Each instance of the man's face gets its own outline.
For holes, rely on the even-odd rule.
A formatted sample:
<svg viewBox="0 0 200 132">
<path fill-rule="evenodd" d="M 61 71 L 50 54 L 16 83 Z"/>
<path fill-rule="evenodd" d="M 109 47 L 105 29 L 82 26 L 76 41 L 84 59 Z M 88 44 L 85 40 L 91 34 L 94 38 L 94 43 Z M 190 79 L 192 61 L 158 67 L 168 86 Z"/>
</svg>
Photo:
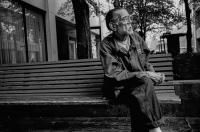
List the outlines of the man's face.
<svg viewBox="0 0 200 132">
<path fill-rule="evenodd" d="M 113 15 L 113 19 L 117 20 L 116 21 L 116 32 L 117 32 L 122 35 L 127 35 L 133 33 L 133 29 L 131 24 L 132 22 L 132 21 L 128 12 L 126 11 L 128 10 L 123 9 L 115 11 Z"/>
</svg>

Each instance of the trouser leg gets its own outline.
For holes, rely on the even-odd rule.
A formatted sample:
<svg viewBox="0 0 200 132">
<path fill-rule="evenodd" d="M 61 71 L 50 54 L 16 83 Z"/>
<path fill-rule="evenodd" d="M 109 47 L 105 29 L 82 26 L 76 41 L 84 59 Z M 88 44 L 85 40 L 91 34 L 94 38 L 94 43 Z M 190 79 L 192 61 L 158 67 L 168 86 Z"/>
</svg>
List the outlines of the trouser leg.
<svg viewBox="0 0 200 132">
<path fill-rule="evenodd" d="M 137 102 L 136 101 L 132 101 L 133 105 L 134 103 L 134 108 L 133 106 L 129 106 L 130 110 L 131 124 L 131 131 L 134 132 L 149 132 L 149 130 L 147 126 L 146 127 L 146 122 L 144 118 L 144 116 L 141 112 L 140 108 Z"/>
<path fill-rule="evenodd" d="M 154 89 L 153 83 L 150 79 L 146 78 L 141 78 L 143 79 L 134 80 L 130 80 L 127 84 L 125 89 L 121 91 L 120 96 L 121 100 L 130 107 L 131 119 L 131 123 L 133 131 L 133 132 L 137 132 L 137 131 L 141 132 L 143 131 L 145 132 L 151 129 L 158 127 L 157 120 L 161 118 L 161 113 L 157 98 L 155 94 Z"/>
</svg>

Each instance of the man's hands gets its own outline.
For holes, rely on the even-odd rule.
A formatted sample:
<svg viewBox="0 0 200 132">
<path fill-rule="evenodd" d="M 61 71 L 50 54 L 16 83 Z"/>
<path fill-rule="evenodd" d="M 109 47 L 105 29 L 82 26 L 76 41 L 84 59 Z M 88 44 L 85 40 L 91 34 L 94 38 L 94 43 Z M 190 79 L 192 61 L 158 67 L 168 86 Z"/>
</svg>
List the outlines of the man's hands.
<svg viewBox="0 0 200 132">
<path fill-rule="evenodd" d="M 151 78 L 154 82 L 156 85 L 160 84 L 165 81 L 165 75 L 163 73 L 159 73 L 153 72 L 148 71 L 149 78 Z"/>
<path fill-rule="evenodd" d="M 146 72 L 140 72 L 137 76 L 138 78 L 147 77 L 151 79 L 152 79 L 153 82 L 157 85 L 165 81 L 165 75 L 163 73 L 159 73 L 148 71 L 144 71 Z"/>
<path fill-rule="evenodd" d="M 144 72 L 139 72 L 136 76 L 137 78 L 148 77 L 149 77 L 148 73 L 146 71 Z"/>
</svg>

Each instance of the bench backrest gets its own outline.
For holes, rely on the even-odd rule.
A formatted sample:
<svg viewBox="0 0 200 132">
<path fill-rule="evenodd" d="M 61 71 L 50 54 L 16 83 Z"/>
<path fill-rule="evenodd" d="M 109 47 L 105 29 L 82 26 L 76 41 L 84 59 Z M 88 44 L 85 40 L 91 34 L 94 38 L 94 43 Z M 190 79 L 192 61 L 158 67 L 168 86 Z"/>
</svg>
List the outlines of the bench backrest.
<svg viewBox="0 0 200 132">
<path fill-rule="evenodd" d="M 153 54 L 150 56 L 150 60 L 149 60 L 152 65 L 153 63 L 154 68 L 156 72 L 160 72 L 164 73 L 166 77 L 166 81 L 172 81 L 174 79 L 173 70 L 173 59 L 171 54 Z M 175 93 L 174 89 L 174 85 L 171 84 L 166 82 L 167 83 L 163 83 L 155 87 L 157 93 Z"/>
<path fill-rule="evenodd" d="M 73 60 L 53 62 L 48 62 L 29 64 L 0 65 L 0 99 L 4 97 L 22 97 L 26 98 L 26 96 L 41 96 L 45 98 L 49 96 L 53 97 L 70 96 L 102 96 L 101 89 L 103 85 L 103 71 L 101 63 L 98 59 L 84 59 L 80 60 Z M 172 56 L 169 54 L 158 54 L 156 55 L 151 55 L 150 62 L 154 65 L 156 72 L 162 72 L 166 74 L 166 80 L 173 80 L 172 61 Z M 166 84 L 162 84 L 155 89 L 160 90 L 168 90 L 172 88 Z"/>
</svg>

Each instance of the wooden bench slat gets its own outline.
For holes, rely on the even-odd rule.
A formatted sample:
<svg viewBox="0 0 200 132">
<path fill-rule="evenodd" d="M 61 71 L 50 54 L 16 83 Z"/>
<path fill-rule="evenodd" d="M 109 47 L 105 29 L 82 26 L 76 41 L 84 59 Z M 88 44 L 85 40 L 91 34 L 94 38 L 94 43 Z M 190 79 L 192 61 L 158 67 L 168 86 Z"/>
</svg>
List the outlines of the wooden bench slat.
<svg viewBox="0 0 200 132">
<path fill-rule="evenodd" d="M 12 87 L 5 87 L 7 88 L 1 87 L 0 91 L 8 91 L 23 90 L 44 90 L 48 89 L 46 90 L 57 89 L 81 89 L 79 88 L 83 89 L 87 89 L 99 87 L 100 88 L 102 87 L 103 83 L 97 83 L 95 84 L 80 84 L 76 85 L 78 84 L 73 85 L 75 84 L 67 85 L 59 85 L 51 86 L 51 87 L 48 85 L 43 85 L 38 87 L 37 85 L 35 86 L 28 86 L 20 87 L 22 86 L 16 87 L 18 86 Z M 159 86 L 155 86 L 156 91 L 158 89 L 162 90 L 160 89 L 174 89 L 174 86 L 172 85 L 157 85 Z"/>
<path fill-rule="evenodd" d="M 11 90 L 9 91 L 18 90 L 27 90 L 32 89 L 35 87 L 31 86 L 33 87 L 15 87 L 14 88 L 12 87 L 7 88 L 9 87 L 6 88 L 2 87 L 1 86 L 0 91 L 7 91 Z M 85 89 L 83 88 L 89 89 L 87 88 L 91 88 L 99 86 L 101 88 L 103 84 L 98 84 L 100 85 L 90 85 L 87 87 L 86 87 L 87 85 L 82 85 L 78 87 L 74 87 L 76 88 L 72 87 L 67 86 L 69 87 L 59 87 L 53 89 L 57 89 L 59 89 L 57 88 L 62 89 L 71 89 L 72 88 L 76 89 L 80 88 Z M 155 90 L 170 89 L 174 89 L 174 86 L 170 85 L 157 85 L 159 86 L 155 86 Z M 38 87 L 35 89 L 40 89 L 38 90 L 42 89 L 41 90 L 45 89 L 49 89 L 49 90 L 54 88 L 53 87 L 47 88 L 49 87 L 42 88 L 44 87 Z"/>
<path fill-rule="evenodd" d="M 149 60 L 150 63 L 161 62 L 172 61 L 174 60 L 170 57 L 165 57 L 167 58 L 153 58 Z"/>
<path fill-rule="evenodd" d="M 52 96 L 58 97 L 60 96 L 64 96 L 69 97 L 69 96 L 73 97 L 77 96 L 78 97 L 87 96 L 91 97 L 89 96 L 95 96 L 100 97 L 102 96 L 102 92 L 100 91 L 91 91 L 93 92 L 88 91 L 87 92 L 83 92 L 79 93 L 81 92 L 64 93 L 65 92 L 61 93 L 33 93 L 35 94 L 29 93 L 25 93 L 27 94 L 23 93 L 19 94 L 20 93 L 16 94 L 3 94 L 0 96 L 5 97 L 13 96 L 20 97 L 24 96 L 26 97 L 31 96 L 35 97 L 40 96 L 49 96 L 47 97 Z"/>
<path fill-rule="evenodd" d="M 172 85 L 185 85 L 190 84 L 188 85 L 195 84 L 200 84 L 200 80 L 196 80 L 198 79 L 194 80 L 175 80 L 167 82 L 170 83 Z"/>
<path fill-rule="evenodd" d="M 47 84 L 52 85 L 61 84 L 59 85 L 68 84 L 81 84 L 96 83 L 102 83 L 105 81 L 102 79 L 83 79 L 85 80 L 81 79 L 83 80 L 60 80 L 54 81 L 56 80 L 48 81 L 41 81 L 39 84 L 41 85 L 45 85 Z M 31 81 L 29 82 L 2 82 L 2 86 L 18 86 L 33 85 L 38 85 L 38 83 L 39 82 L 35 82 Z"/>
<path fill-rule="evenodd" d="M 161 72 L 163 73 L 167 76 L 173 76 L 173 73 L 171 72 L 163 71 L 165 72 Z"/>
<path fill-rule="evenodd" d="M 48 65 L 44 63 L 40 63 L 36 65 L 32 64 L 22 64 L 20 65 L 21 64 L 11 65 L 2 65 L 0 66 L 0 70 L 9 70 L 14 69 L 21 70 L 30 69 L 51 68 L 68 67 L 72 67 L 79 66 L 77 67 L 87 66 L 102 65 L 100 64 L 102 63 L 97 60 L 93 61 L 91 58 L 91 62 L 86 63 L 80 62 L 82 63 L 77 63 L 76 60 L 72 61 L 70 61 L 67 63 L 67 61 L 53 64 L 50 64 Z M 151 58 L 149 61 L 153 63 L 156 62 L 161 62 L 170 61 L 174 60 L 170 57 L 166 57 L 164 58 Z M 76 62 L 74 63 L 72 63 L 72 62 Z M 70 64 L 69 62 L 70 62 L 71 62 Z"/>
<path fill-rule="evenodd" d="M 78 60 L 70 60 L 58 61 L 42 62 L 32 63 L 16 64 L 11 64 L 13 65 L 7 64 L 2 64 L 0 67 L 0 68 L 5 67 L 19 67 L 26 66 L 30 66 L 34 65 L 35 67 L 35 63 L 37 65 L 45 65 L 43 64 L 48 65 L 59 65 L 65 63 L 65 64 L 72 63 L 79 63 L 94 62 L 99 62 L 99 59 L 80 59 Z M 172 55 L 170 54 L 151 54 L 150 56 L 150 60 L 153 58 L 163 58 L 170 57 L 171 59 Z"/>
<path fill-rule="evenodd" d="M 173 90 L 158 90 L 154 92 L 157 94 L 164 93 L 166 94 L 167 93 L 175 93 L 175 91 Z"/>
<path fill-rule="evenodd" d="M 47 85 L 45 84 L 52 85 L 56 85 L 61 84 L 59 85 L 72 84 L 81 84 L 96 83 L 102 83 L 105 81 L 102 79 L 89 79 L 85 80 L 66 80 L 50 81 L 43 81 L 39 83 L 39 85 Z M 38 85 L 38 83 L 39 82 L 34 82 L 30 81 L 32 82 L 2 82 L 2 84 L 0 86 L 4 87 L 11 86 L 25 86 L 30 85 L 35 86 L 33 85 Z M 168 86 L 171 85 L 170 86 L 173 84 L 169 83 L 169 84 L 167 83 L 163 83 L 159 85 L 162 86 Z"/>
<path fill-rule="evenodd" d="M 159 85 L 162 86 L 172 86 L 172 84 L 170 83 L 168 83 L 170 82 L 165 80 L 164 82 Z"/>
<path fill-rule="evenodd" d="M 4 96 L 6 95 L 0 96 L 0 101 L 4 101 L 5 99 L 9 99 L 14 101 L 15 100 L 39 100 L 37 99 L 42 100 L 60 100 L 58 99 L 63 100 L 70 101 L 72 99 L 73 101 L 73 98 L 78 98 L 79 101 L 79 99 L 81 100 L 83 99 L 84 101 L 86 97 L 87 98 L 89 102 L 90 100 L 88 99 L 92 98 L 97 99 L 101 99 L 104 97 L 100 96 L 99 97 L 94 94 L 94 96 L 86 96 L 88 95 L 84 96 L 84 95 L 80 97 L 76 96 L 72 97 L 71 96 L 69 97 L 64 94 L 58 96 L 55 94 L 56 95 L 50 94 L 52 95 L 40 94 L 42 95 L 37 94 L 37 96 L 33 96 L 28 94 L 26 94 L 23 96 L 16 95 L 10 96 Z"/>
<path fill-rule="evenodd" d="M 166 76 L 166 81 L 170 81 L 173 80 L 173 76 L 168 76 L 170 77 Z"/>
<path fill-rule="evenodd" d="M 102 74 L 98 74 L 100 75 L 83 75 L 75 76 L 77 75 L 71 76 L 57 76 L 56 78 L 52 77 L 38 77 L 22 78 L 15 78 L 1 79 L 0 83 L 1 81 L 2 85 L 3 83 L 12 82 L 28 82 L 32 81 L 32 82 L 41 81 L 45 81 L 49 82 L 47 81 L 63 80 L 79 80 L 83 79 L 81 80 L 96 79 L 103 79 L 104 77 L 104 75 Z M 165 72 L 166 78 L 166 80 L 173 80 L 173 76 L 172 73 L 168 72 L 170 73 Z M 40 84 L 39 82 L 37 83 Z"/>
<path fill-rule="evenodd" d="M 56 97 L 64 96 L 67 97 L 102 97 L 102 93 L 100 91 L 96 92 L 98 91 L 94 92 L 96 91 L 91 92 L 90 91 L 86 92 L 83 92 L 79 93 L 81 92 L 77 93 L 79 92 L 65 93 L 41 93 L 27 94 L 29 93 L 25 94 L 7 94 L 6 96 L 2 96 L 2 98 L 0 98 L 0 101 L 4 101 L 4 99 L 9 97 L 10 96 L 14 96 L 19 98 L 23 96 L 24 97 L 25 95 L 25 98 L 30 96 L 35 97 L 41 96 L 46 97 L 53 97 L 51 98 Z M 17 99 L 16 100 L 17 102 Z"/>
<path fill-rule="evenodd" d="M 29 68 L 31 69 L 27 68 L 21 69 L 20 70 L 12 68 L 14 69 L 10 70 L 12 69 L 6 69 L 10 71 L 3 70 L 5 71 L 2 71 L 0 69 L 0 75 L 2 74 L 17 73 L 24 73 L 37 72 L 35 73 L 40 72 L 51 72 L 56 71 L 54 72 L 59 71 L 68 71 L 73 70 L 71 71 L 75 70 L 78 71 L 93 70 L 97 70 L 101 69 L 103 70 L 102 66 L 100 65 L 96 65 L 98 66 L 92 66 L 80 67 L 82 68 L 78 67 L 67 67 L 69 68 L 64 67 L 46 68 L 37 69 Z M 158 68 L 163 67 L 170 67 L 172 66 L 172 62 L 164 62 L 160 63 L 152 63 L 152 64 L 155 68 L 160 67 Z M 21 71 L 22 70 L 24 71 Z"/>
<path fill-rule="evenodd" d="M 159 58 L 172 57 L 172 54 L 168 53 L 169 54 L 152 54 L 150 55 L 150 59 L 153 58 Z"/>
<path fill-rule="evenodd" d="M 77 70 L 81 71 L 88 70 L 102 69 L 103 70 L 102 66 L 100 65 L 93 66 L 89 65 L 90 66 L 80 67 L 82 68 L 78 67 L 60 67 L 62 66 L 56 67 L 50 67 L 52 68 L 45 67 L 45 69 L 43 65 L 43 68 L 39 69 L 41 68 L 35 68 L 37 69 L 32 68 L 28 67 L 30 68 L 22 67 L 24 68 L 20 67 L 19 69 L 17 68 L 15 68 L 13 67 L 11 72 L 11 69 L 1 69 L 1 68 L 0 66 L 0 70 L 0 74 L 7 74 L 15 72 L 16 73 L 20 73 L 24 72 L 22 73 L 38 72 L 46 72 L 50 71 L 48 72 L 55 71 L 64 71 Z M 166 62 L 158 63 L 152 62 L 152 64 L 156 69 L 156 67 L 160 67 L 165 66 L 165 67 L 169 66 L 170 67 L 172 66 L 172 62 Z M 9 70 L 10 71 L 7 71 L 5 70 Z M 1 71 L 1 70 L 3 70 L 5 71 Z M 22 70 L 24 71 L 21 71 Z"/>
<path fill-rule="evenodd" d="M 41 73 L 56 72 L 71 71 L 92 71 L 99 70 L 103 70 L 102 66 L 86 66 L 88 67 L 83 67 L 79 68 L 81 67 L 64 68 L 58 68 L 42 69 L 31 69 L 20 71 L 22 70 L 13 70 L 5 71 L 1 72 L 0 70 L 0 75 L 15 74 L 20 74 L 25 73 L 23 74 L 30 73 Z"/>
<path fill-rule="evenodd" d="M 164 67 L 162 66 L 166 67 L 169 66 L 167 67 L 172 67 L 172 62 L 165 62 L 159 63 L 153 62 L 155 63 L 150 63 L 155 67 L 153 68 L 158 67 Z"/>
<path fill-rule="evenodd" d="M 20 81 L 18 82 L 25 81 L 36 81 L 49 80 L 47 81 L 52 80 L 68 80 L 83 79 L 93 79 L 91 78 L 96 79 L 102 78 L 105 76 L 102 74 L 97 75 L 99 74 L 95 75 L 85 75 L 75 76 L 77 75 L 69 76 L 57 76 L 56 78 L 54 77 L 38 77 L 22 78 L 13 78 L 5 79 L 1 79 L 2 83 L 3 81 L 14 82 Z"/>
<path fill-rule="evenodd" d="M 32 89 L 34 90 L 30 89 L 26 90 L 22 89 L 24 90 L 16 89 L 18 90 L 14 90 L 10 91 L 12 90 L 2 91 L 0 89 L 0 94 L 15 94 L 20 93 L 18 94 L 23 94 L 30 93 L 28 94 L 43 93 L 70 93 L 81 92 L 79 93 L 85 92 L 89 92 L 87 91 L 92 92 L 92 91 L 96 92 L 100 92 L 101 91 L 101 87 L 95 87 L 91 88 L 82 88 L 66 89 L 62 88 L 52 89 Z"/>
<path fill-rule="evenodd" d="M 158 90 L 168 90 L 171 89 L 169 90 L 174 90 L 174 86 L 170 85 L 168 86 L 155 86 L 155 90 L 157 91 Z"/>
<path fill-rule="evenodd" d="M 3 95 L 9 96 L 13 96 L 13 94 L 16 94 L 24 96 L 26 94 L 33 95 L 40 94 L 38 95 L 42 94 L 44 95 L 44 94 L 48 95 L 49 94 L 54 94 L 60 96 L 64 94 L 64 95 L 73 94 L 73 96 L 76 92 L 77 95 L 81 95 L 85 93 L 83 92 L 94 92 L 96 94 L 102 95 L 101 88 L 83 88 L 79 89 L 59 89 L 43 90 L 45 89 L 39 90 L 22 90 L 6 91 L 0 91 L 1 96 L 3 97 Z M 174 92 L 174 87 L 172 86 L 164 86 L 166 87 L 159 86 L 161 87 L 156 86 L 155 89 L 155 93 L 156 91 L 160 91 L 173 90 Z"/>
<path fill-rule="evenodd" d="M 60 92 L 59 90 L 58 92 L 56 91 L 28 91 L 27 92 L 21 91 L 15 91 L 13 94 L 12 92 L 6 93 L 2 93 L 0 92 L 1 95 L 0 100 L 3 100 L 5 98 L 11 97 L 9 98 L 18 97 L 23 97 L 25 98 L 31 96 L 35 97 L 40 96 L 45 96 L 49 97 L 54 96 L 58 97 L 63 96 L 67 97 L 70 96 L 76 96 L 93 95 L 97 95 L 98 97 L 102 96 L 102 93 L 100 88 L 95 88 L 97 89 L 90 89 L 92 90 L 84 89 L 83 89 L 79 91 L 63 92 L 65 91 Z M 154 91 L 157 93 L 166 93 L 167 91 L 174 92 L 175 92 L 174 89 L 161 89 L 163 90 L 158 89 Z"/>
<path fill-rule="evenodd" d="M 98 75 L 90 76 L 90 78 L 88 76 L 82 75 L 84 76 L 73 76 L 72 78 L 70 77 L 58 77 L 55 79 L 51 77 L 39 78 L 27 78 L 25 79 L 24 77 L 23 83 L 20 79 L 22 78 L 15 78 L 17 79 L 12 78 L 8 80 L 8 79 L 3 80 L 3 78 L 0 82 L 1 83 L 0 86 L 9 85 L 21 85 L 19 84 L 28 85 L 32 85 L 30 84 L 36 85 L 38 84 L 39 85 L 41 84 L 42 85 L 49 82 L 50 81 L 57 81 L 57 84 L 60 80 L 62 83 L 65 79 L 68 80 L 67 82 L 61 84 L 65 84 L 70 83 L 69 81 L 72 81 L 73 82 L 77 80 L 82 80 L 82 81 L 90 79 L 97 80 L 95 79 L 102 79 L 103 81 L 103 75 L 99 75 L 98 77 Z M 166 76 L 166 81 L 171 81 L 173 80 L 173 76 Z M 41 82 L 38 82 L 39 81 Z"/>
<path fill-rule="evenodd" d="M 100 70 L 103 74 L 103 70 L 102 67 L 98 66 L 100 67 L 88 67 L 72 69 L 65 69 L 61 68 L 55 69 L 51 69 L 35 70 L 27 70 L 29 71 L 24 70 L 23 72 L 19 71 L 12 71 L 0 73 L 0 78 L 5 77 L 13 76 L 17 77 L 22 76 L 26 77 L 31 76 L 42 76 L 54 74 L 64 75 L 76 73 L 87 74 L 87 72 L 90 73 L 100 72 Z M 162 71 L 171 71 L 172 73 L 172 67 L 154 67 L 155 71 L 159 72 Z"/>
<path fill-rule="evenodd" d="M 160 72 L 164 71 L 168 71 L 173 72 L 173 68 L 171 67 L 154 67 L 155 71 Z"/>
<path fill-rule="evenodd" d="M 101 102 L 108 103 L 108 101 L 102 98 L 103 97 L 98 95 L 87 93 L 84 94 L 86 95 L 82 94 L 80 98 L 80 96 L 76 96 L 75 94 L 70 96 L 68 95 L 66 96 L 65 94 L 56 96 L 58 95 L 54 94 L 56 95 L 51 94 L 45 95 L 47 94 L 42 94 L 34 96 L 28 94 L 22 95 L 24 96 L 19 95 L 11 96 L 0 96 L 0 105 L 13 105 L 11 104 L 18 105 L 31 105 L 35 104 L 36 105 L 40 105 L 44 104 L 45 105 L 50 104 L 61 105 L 61 104 L 62 103 L 62 105 L 69 105 L 67 102 L 71 103 L 72 104 L 73 102 L 77 102 L 77 106 L 78 104 L 79 106 L 81 101 L 83 104 L 87 104 L 84 102 L 92 102 L 93 100 L 95 103 L 93 104 L 96 104 L 97 103 L 95 101 L 98 100 Z M 167 91 L 159 91 L 155 92 L 158 94 L 166 93 L 173 93 L 173 90 L 169 90 Z M 79 99 L 74 99 L 77 98 Z M 80 99 L 80 103 L 79 101 Z M 58 102 L 62 102 L 60 103 Z M 85 98 L 87 99 L 84 99 Z"/>
<path fill-rule="evenodd" d="M 71 67 L 69 68 L 74 67 L 81 67 L 90 66 L 88 67 L 93 66 L 97 66 L 101 65 L 101 62 L 95 62 L 91 63 L 73 63 L 75 64 L 71 63 L 67 64 L 53 65 L 35 65 L 29 66 L 13 67 L 1 67 L 0 65 L 0 71 L 3 70 L 22 70 L 35 69 L 39 69 L 54 68 L 64 68 Z"/>
<path fill-rule="evenodd" d="M 99 64 L 100 60 L 98 59 L 80 59 L 76 60 L 65 60 L 57 61 L 41 62 L 29 63 L 13 64 L 2 64 L 1 63 L 0 68 L 7 68 L 11 67 L 9 68 L 14 67 L 12 68 L 27 66 L 35 66 L 33 67 L 38 66 L 44 65 L 42 66 L 47 65 L 45 66 L 50 65 L 54 66 L 53 65 L 57 66 L 58 64 L 58 66 L 64 64 L 70 64 L 70 65 L 74 63 L 84 63 L 89 64 L 87 63 L 91 63 L 95 62 L 94 63 L 98 62 Z"/>
<path fill-rule="evenodd" d="M 66 75 L 64 76 L 70 75 L 68 76 L 75 75 L 81 75 L 86 74 L 84 75 L 93 74 L 99 74 L 105 72 L 102 70 L 96 70 L 94 71 L 69 71 L 59 72 L 55 72 L 39 73 L 32 73 L 26 74 L 22 73 L 16 74 L 15 73 L 11 74 L 0 75 L 0 79 L 9 78 L 19 78 L 34 77 L 43 77 L 47 76 L 45 77 L 52 76 L 62 76 Z M 172 67 L 158 67 L 160 68 L 156 68 L 154 69 L 158 72 L 168 71 L 166 72 L 172 72 Z"/>
<path fill-rule="evenodd" d="M 12 87 L 14 86 L 1 87 L 0 90 L 0 91 L 7 90 L 26 90 L 41 89 L 50 89 L 48 90 L 53 89 L 69 89 L 73 88 L 71 89 L 83 88 L 87 88 L 98 87 L 102 87 L 103 83 L 90 83 L 86 84 L 65 84 L 59 85 L 61 84 L 53 85 L 47 85 L 49 84 L 43 85 L 38 85 L 22 86 L 16 86 Z"/>
<path fill-rule="evenodd" d="M 103 72 L 103 70 L 96 70 L 94 71 L 72 71 L 56 72 L 41 73 L 37 73 L 23 74 L 24 73 L 20 74 L 12 74 L 0 75 L 0 79 L 7 78 L 14 78 L 12 77 L 16 78 L 20 78 L 33 77 L 41 77 L 56 76 L 65 76 L 80 75 L 89 75 L 102 74 Z"/>
<path fill-rule="evenodd" d="M 20 99 L 24 100 L 28 100 L 33 99 L 33 100 L 37 99 L 44 100 L 52 100 L 56 99 L 55 100 L 59 99 L 64 100 L 70 100 L 72 98 L 73 100 L 73 97 L 69 97 L 64 94 L 62 94 L 58 96 L 56 94 L 53 96 L 52 96 L 53 94 L 50 95 L 42 94 L 41 95 L 37 94 L 37 96 L 32 96 L 28 94 L 23 95 L 25 96 L 12 95 L 14 96 L 5 96 L 7 95 L 0 96 L 0 101 L 2 101 L 7 98 L 7 99 L 16 100 L 22 100 Z M 78 98 L 78 100 L 80 99 L 81 101 L 81 98 L 85 98 L 83 99 L 88 98 L 86 99 L 95 98 L 93 99 L 97 98 L 101 99 L 104 97 L 100 96 L 99 97 L 93 96 L 88 96 L 90 97 L 83 96 L 79 97 L 75 96 L 74 98 Z"/>
<path fill-rule="evenodd" d="M 16 98 L 8 98 L 4 97 L 4 100 L 0 100 L 0 105 L 13 105 L 11 104 L 18 105 L 78 105 L 82 104 L 86 105 L 91 104 L 89 105 L 94 104 L 96 105 L 101 104 L 108 104 L 108 100 L 106 100 L 101 97 L 97 97 L 93 96 L 87 97 L 88 95 L 87 96 L 79 97 L 59 97 L 43 96 L 39 96 L 35 97 L 25 96 L 27 98 L 14 97 Z M 7 101 L 8 100 L 10 101 Z"/>
<path fill-rule="evenodd" d="M 0 74 L 4 72 L 1 71 L 11 70 L 15 71 L 19 71 L 24 70 L 22 71 L 31 70 L 39 70 L 43 71 L 43 70 L 45 71 L 47 69 L 56 69 L 56 67 L 59 71 L 60 68 L 66 68 L 63 70 L 73 70 L 77 69 L 81 67 L 81 71 L 84 66 L 86 69 L 90 69 L 88 67 L 100 69 L 102 69 L 101 63 L 99 62 L 94 63 L 96 64 L 92 63 L 88 64 L 83 63 L 74 65 L 74 64 L 63 65 L 59 65 L 57 66 L 53 65 L 48 67 L 44 65 L 38 66 L 32 66 L 16 67 L 1 67 L 0 65 Z M 150 60 L 150 63 L 152 63 L 154 67 L 159 66 L 168 66 L 172 65 L 171 59 L 170 61 L 166 61 L 166 57 L 165 59 L 161 58 L 159 59 L 154 59 Z M 164 62 L 161 63 L 157 63 L 161 61 L 162 61 Z"/>
</svg>

